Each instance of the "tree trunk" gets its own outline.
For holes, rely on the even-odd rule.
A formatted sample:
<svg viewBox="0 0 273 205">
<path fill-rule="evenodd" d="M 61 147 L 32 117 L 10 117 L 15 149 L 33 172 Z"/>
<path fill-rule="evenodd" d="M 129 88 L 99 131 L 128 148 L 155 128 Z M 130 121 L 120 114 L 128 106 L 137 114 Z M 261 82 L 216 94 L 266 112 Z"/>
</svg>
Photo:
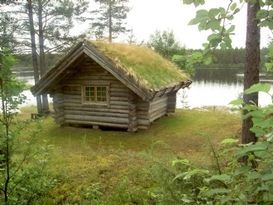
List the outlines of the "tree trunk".
<svg viewBox="0 0 273 205">
<path fill-rule="evenodd" d="M 256 3 L 248 3 L 247 18 L 247 24 L 246 47 L 246 59 L 245 63 L 244 82 L 244 90 L 259 82 L 259 77 L 260 55 L 260 29 L 258 25 L 259 21 L 256 17 L 256 15 L 260 8 L 259 0 L 257 0 Z M 249 130 L 253 125 L 251 117 L 246 118 L 248 119 L 243 120 L 242 129 L 242 143 L 248 143 L 258 141 L 254 133 Z M 244 94 L 244 102 L 247 103 L 253 102 L 258 105 L 258 93 L 248 95 Z"/>
<path fill-rule="evenodd" d="M 40 77 L 39 74 L 38 60 L 36 48 L 35 32 L 34 28 L 33 13 L 32 1 L 31 0 L 27 0 L 27 6 L 29 22 L 29 26 L 31 41 L 32 57 L 32 61 L 34 73 L 34 78 L 35 84 L 38 82 Z M 43 111 L 42 106 L 41 96 L 36 96 L 37 108 L 37 110 L 38 114 L 42 114 Z"/>
<path fill-rule="evenodd" d="M 110 0 L 109 3 L 109 12 L 108 10 L 109 14 L 109 42 L 112 43 L 112 1 Z"/>
<path fill-rule="evenodd" d="M 39 32 L 39 61 L 41 78 L 46 72 L 45 63 L 44 40 L 44 35 L 43 26 L 42 11 L 43 7 L 42 2 L 42 0 L 38 0 L 38 14 Z M 45 114 L 49 113 L 49 109 L 48 100 L 47 94 L 43 94 L 42 97 L 42 104 L 43 114 Z"/>
</svg>

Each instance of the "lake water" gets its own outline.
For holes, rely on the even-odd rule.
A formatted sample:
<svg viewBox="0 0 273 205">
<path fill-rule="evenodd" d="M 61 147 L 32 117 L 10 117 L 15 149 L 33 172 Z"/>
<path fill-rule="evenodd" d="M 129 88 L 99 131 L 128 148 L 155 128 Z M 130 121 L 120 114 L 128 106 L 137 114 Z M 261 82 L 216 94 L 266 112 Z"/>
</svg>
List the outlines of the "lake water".
<svg viewBox="0 0 273 205">
<path fill-rule="evenodd" d="M 192 85 L 189 88 L 179 91 L 177 97 L 177 108 L 187 107 L 194 108 L 198 107 L 211 106 L 227 106 L 233 100 L 237 99 L 241 94 L 243 90 L 243 84 L 241 80 L 235 75 L 242 72 L 242 70 L 227 68 L 229 69 L 198 69 L 195 74 Z M 264 106 L 272 102 L 270 96 L 263 94 L 259 94 L 260 105 Z M 32 95 L 30 91 L 25 91 L 24 93 L 27 97 L 27 102 L 23 105 L 32 105 L 36 103 L 34 96 Z M 20 76 L 19 79 L 22 79 L 33 85 L 34 81 L 32 77 L 24 76 Z"/>
<path fill-rule="evenodd" d="M 194 107 L 215 106 L 228 106 L 231 101 L 236 99 L 242 95 L 243 89 L 243 84 L 242 79 L 238 78 L 236 74 L 240 74 L 244 70 L 227 68 L 228 69 L 198 69 L 195 74 L 193 78 L 193 82 L 189 89 L 181 90 L 178 92 L 177 103 L 177 108 L 185 107 L 196 108 Z M 271 97 L 267 94 L 259 93 L 259 105 L 264 106 L 270 104 L 272 101 Z"/>
</svg>

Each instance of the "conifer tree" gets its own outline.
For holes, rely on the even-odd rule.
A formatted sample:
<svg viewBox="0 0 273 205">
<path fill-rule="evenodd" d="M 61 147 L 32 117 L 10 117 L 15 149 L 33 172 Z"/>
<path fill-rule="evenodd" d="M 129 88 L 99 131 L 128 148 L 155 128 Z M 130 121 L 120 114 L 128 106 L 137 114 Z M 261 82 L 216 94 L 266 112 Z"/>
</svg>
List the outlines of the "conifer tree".
<svg viewBox="0 0 273 205">
<path fill-rule="evenodd" d="M 95 2 L 99 3 L 99 8 L 91 12 L 94 16 L 92 19 L 93 21 L 91 25 L 94 34 L 95 34 L 96 38 L 105 38 L 107 37 L 109 42 L 112 42 L 113 39 L 117 38 L 119 34 L 127 32 L 129 30 L 127 30 L 125 21 L 127 17 L 127 13 L 129 12 L 128 1 L 129 0 L 95 0 Z"/>
</svg>

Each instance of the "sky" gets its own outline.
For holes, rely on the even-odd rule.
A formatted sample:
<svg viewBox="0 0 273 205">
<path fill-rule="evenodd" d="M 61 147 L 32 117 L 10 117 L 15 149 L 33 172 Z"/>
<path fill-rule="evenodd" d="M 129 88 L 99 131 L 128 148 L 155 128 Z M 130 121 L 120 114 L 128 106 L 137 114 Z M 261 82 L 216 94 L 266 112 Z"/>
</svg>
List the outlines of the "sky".
<svg viewBox="0 0 273 205">
<path fill-rule="evenodd" d="M 128 15 L 128 27 L 133 30 L 138 42 L 147 41 L 151 35 L 157 30 L 171 30 L 174 32 L 177 39 L 180 43 L 188 48 L 201 48 L 207 37 L 208 32 L 198 30 L 197 26 L 191 26 L 187 24 L 191 19 L 195 17 L 196 8 L 192 5 L 183 5 L 181 0 L 130 0 L 131 11 Z M 245 47 L 246 25 L 246 6 L 244 6 L 239 14 L 238 13 L 234 20 L 236 27 L 235 34 L 232 38 L 234 47 Z M 208 2 L 204 8 L 209 8 L 221 6 L 227 7 L 228 0 L 208 0 Z M 269 36 L 273 34 L 266 29 L 262 29 L 261 34 L 261 47 L 267 46 L 269 41 Z"/>
</svg>

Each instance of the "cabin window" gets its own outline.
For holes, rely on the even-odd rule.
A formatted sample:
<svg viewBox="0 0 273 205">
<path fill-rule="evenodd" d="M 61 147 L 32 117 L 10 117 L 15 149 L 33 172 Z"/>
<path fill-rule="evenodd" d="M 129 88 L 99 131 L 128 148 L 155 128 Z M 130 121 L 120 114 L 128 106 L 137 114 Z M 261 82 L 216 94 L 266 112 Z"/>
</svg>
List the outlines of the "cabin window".
<svg viewBox="0 0 273 205">
<path fill-rule="evenodd" d="M 84 103 L 97 104 L 107 104 L 108 102 L 108 86 L 95 86 L 91 85 L 93 86 L 84 86 L 83 91 L 83 99 Z"/>
</svg>

